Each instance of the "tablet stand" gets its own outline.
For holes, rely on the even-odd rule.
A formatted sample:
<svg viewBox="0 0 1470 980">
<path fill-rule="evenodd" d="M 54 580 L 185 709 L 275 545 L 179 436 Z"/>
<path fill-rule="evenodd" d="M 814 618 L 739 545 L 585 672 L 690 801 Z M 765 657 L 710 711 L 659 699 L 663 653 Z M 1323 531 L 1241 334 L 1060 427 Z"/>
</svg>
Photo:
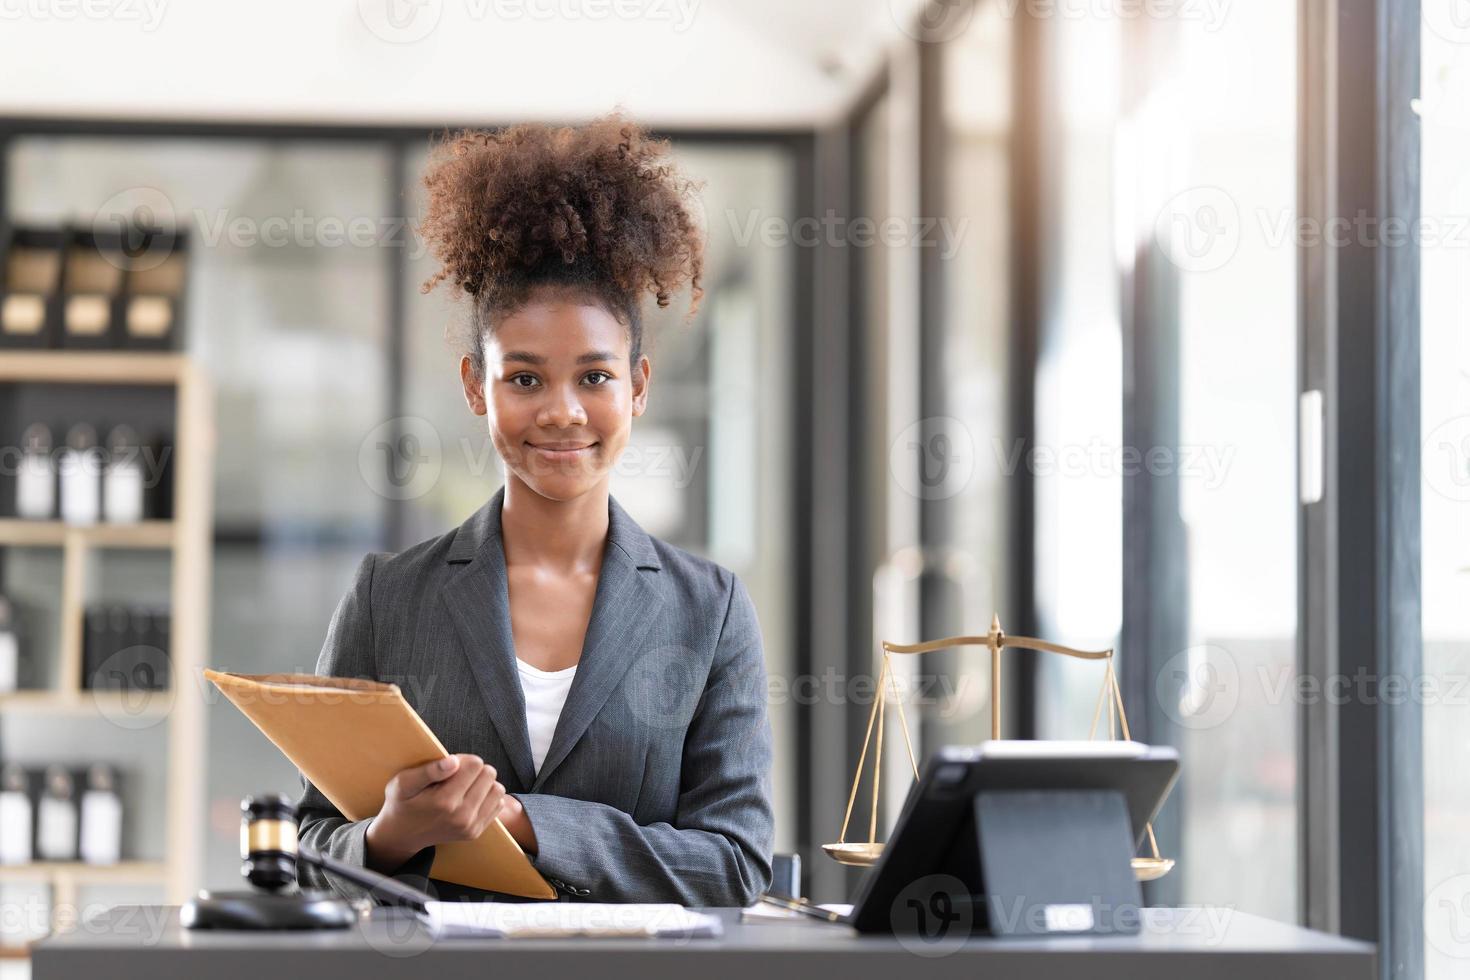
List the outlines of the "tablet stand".
<svg viewBox="0 0 1470 980">
<path fill-rule="evenodd" d="M 919 935 L 931 942 L 945 940 L 945 929 L 965 934 L 985 932 L 998 936 L 1128 935 L 1139 933 L 1142 901 L 1141 890 L 1129 864 L 1133 849 L 1128 809 L 1122 793 L 1115 790 L 988 790 L 975 794 L 968 819 L 934 872 L 908 884 L 890 912 L 892 931 Z"/>
<path fill-rule="evenodd" d="M 1138 933 L 1143 895 L 1130 866 L 1134 850 L 1127 804 L 1118 790 L 1028 790 L 980 792 L 974 798 L 975 825 L 989 931 L 996 935 L 1054 935 L 1060 933 L 1108 935 Z"/>
</svg>

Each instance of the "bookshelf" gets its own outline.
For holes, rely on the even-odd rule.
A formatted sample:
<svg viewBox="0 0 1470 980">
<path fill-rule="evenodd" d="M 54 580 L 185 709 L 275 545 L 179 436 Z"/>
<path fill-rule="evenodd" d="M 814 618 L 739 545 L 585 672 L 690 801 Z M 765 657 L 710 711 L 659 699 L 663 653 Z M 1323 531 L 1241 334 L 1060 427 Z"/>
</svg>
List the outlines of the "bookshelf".
<svg viewBox="0 0 1470 980">
<path fill-rule="evenodd" d="M 0 882 L 41 882 L 49 887 L 55 927 L 57 909 L 75 908 L 79 889 L 92 885 L 145 884 L 160 886 L 170 904 L 184 901 L 197 886 L 202 845 L 204 760 L 203 696 L 197 681 L 206 662 L 211 578 L 213 470 L 215 439 L 212 386 L 199 366 L 185 355 L 169 353 L 63 351 L 0 351 L 0 385 L 167 386 L 174 390 L 174 503 L 172 520 L 151 520 L 129 525 L 70 526 L 59 521 L 0 520 L 0 547 L 53 548 L 60 551 L 62 576 L 58 649 L 39 653 L 57 657 L 51 688 L 0 695 L 0 716 L 18 725 L 35 716 L 60 716 L 97 727 L 101 739 L 109 725 L 166 725 L 166 758 L 147 762 L 166 766 L 166 853 L 155 860 L 127 860 L 107 866 L 41 861 L 19 866 L 0 866 Z M 167 553 L 170 563 L 170 689 L 145 695 L 116 691 L 94 691 L 83 688 L 83 627 L 88 565 L 97 552 L 118 549 L 143 549 Z M 0 946 L 0 958 L 25 957 L 25 946 Z"/>
</svg>

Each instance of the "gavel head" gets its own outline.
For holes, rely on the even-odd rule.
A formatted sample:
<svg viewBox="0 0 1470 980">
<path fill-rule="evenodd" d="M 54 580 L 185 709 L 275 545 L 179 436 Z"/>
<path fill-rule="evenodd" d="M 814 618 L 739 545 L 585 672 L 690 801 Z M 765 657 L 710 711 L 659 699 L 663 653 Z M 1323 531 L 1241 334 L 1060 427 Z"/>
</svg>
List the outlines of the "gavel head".
<svg viewBox="0 0 1470 980">
<path fill-rule="evenodd" d="M 254 886 L 268 892 L 277 892 L 295 885 L 297 881 L 297 819 L 294 805 L 278 793 L 243 798 L 241 806 L 242 812 L 241 837 L 242 875 Z"/>
</svg>

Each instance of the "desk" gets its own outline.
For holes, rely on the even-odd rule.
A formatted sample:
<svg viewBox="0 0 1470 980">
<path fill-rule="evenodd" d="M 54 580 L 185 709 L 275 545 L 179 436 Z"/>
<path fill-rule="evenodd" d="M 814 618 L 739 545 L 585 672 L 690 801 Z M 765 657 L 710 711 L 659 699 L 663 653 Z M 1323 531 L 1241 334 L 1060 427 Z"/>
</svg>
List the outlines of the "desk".
<svg viewBox="0 0 1470 980">
<path fill-rule="evenodd" d="M 696 940 L 430 940 L 423 928 L 394 909 L 379 908 L 357 928 L 336 932 L 298 933 L 190 932 L 179 927 L 177 906 L 118 906 L 65 933 L 45 940 L 33 950 L 33 980 L 198 980 L 284 980 L 290 976 L 322 980 L 384 980 L 402 977 L 478 980 L 488 977 L 595 977 L 599 980 L 774 980 L 791 976 L 820 980 L 894 980 L 901 977 L 1061 980 L 1371 980 L 1375 975 L 1375 947 L 1224 909 L 1147 909 L 1145 933 L 1135 937 L 1023 940 L 973 937 L 937 956 L 919 940 L 855 935 L 849 928 L 810 921 L 742 923 L 737 910 L 714 910 L 726 923 L 723 938 Z"/>
</svg>

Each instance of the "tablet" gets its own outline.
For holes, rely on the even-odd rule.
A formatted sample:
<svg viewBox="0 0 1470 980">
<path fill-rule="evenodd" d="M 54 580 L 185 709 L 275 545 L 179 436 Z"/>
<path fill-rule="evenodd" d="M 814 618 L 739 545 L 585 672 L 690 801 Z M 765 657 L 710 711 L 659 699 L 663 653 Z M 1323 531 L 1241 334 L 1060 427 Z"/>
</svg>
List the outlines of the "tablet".
<svg viewBox="0 0 1470 980">
<path fill-rule="evenodd" d="M 976 902 L 984 895 L 974 821 L 974 797 L 983 790 L 1118 790 L 1126 803 L 1135 848 L 1143 843 L 1147 824 L 1156 816 L 1179 774 L 1177 750 L 1124 741 L 1090 742 L 1005 740 L 940 748 L 927 759 L 919 781 L 913 785 L 878 863 L 865 875 L 855 898 L 851 924 L 863 932 L 892 932 L 892 911 L 905 889 L 926 876 L 942 874 L 958 878 Z"/>
</svg>

